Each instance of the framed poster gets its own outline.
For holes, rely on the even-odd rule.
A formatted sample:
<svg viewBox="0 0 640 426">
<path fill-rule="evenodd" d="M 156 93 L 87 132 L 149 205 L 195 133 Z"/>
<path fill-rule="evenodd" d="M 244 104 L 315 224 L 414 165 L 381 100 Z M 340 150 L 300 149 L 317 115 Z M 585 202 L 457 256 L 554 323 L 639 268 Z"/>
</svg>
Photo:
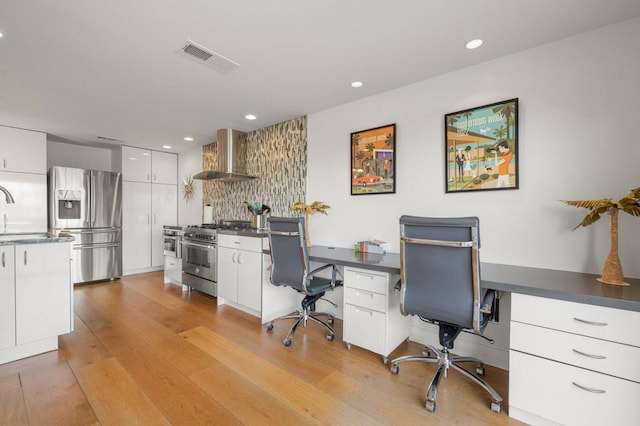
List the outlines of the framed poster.
<svg viewBox="0 0 640 426">
<path fill-rule="evenodd" d="M 387 193 L 395 193 L 395 178 L 396 172 L 395 149 L 396 123 L 351 133 L 351 195 L 363 195 Z"/>
<path fill-rule="evenodd" d="M 445 178 L 446 192 L 477 191 L 507 189 L 517 189 L 519 185 L 518 163 L 518 99 L 516 98 L 452 113 L 445 114 Z"/>
</svg>

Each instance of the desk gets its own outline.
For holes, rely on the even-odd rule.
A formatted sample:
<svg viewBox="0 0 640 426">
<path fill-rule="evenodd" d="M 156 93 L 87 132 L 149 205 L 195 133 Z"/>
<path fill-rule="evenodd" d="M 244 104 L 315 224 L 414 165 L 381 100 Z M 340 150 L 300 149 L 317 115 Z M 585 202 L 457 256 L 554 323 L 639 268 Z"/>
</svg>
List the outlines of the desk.
<svg viewBox="0 0 640 426">
<path fill-rule="evenodd" d="M 625 279 L 632 285 L 628 287 L 608 286 L 595 281 L 598 275 L 537 268 L 481 263 L 482 287 L 512 293 L 509 352 L 509 415 L 531 424 L 637 424 L 635 406 L 640 396 L 640 279 Z M 352 284 L 347 274 L 351 269 L 387 274 L 389 279 L 398 276 L 400 261 L 398 253 L 381 254 L 356 253 L 350 249 L 315 246 L 309 250 L 309 260 L 345 266 L 345 302 L 344 335 L 349 336 L 348 330 L 352 327 L 348 311 L 347 291 Z M 387 304 L 386 316 L 393 312 L 393 306 Z M 391 329 L 392 333 L 404 332 L 404 328 Z M 374 339 L 373 330 L 368 330 L 368 339 Z M 392 339 L 396 346 L 402 340 Z M 365 331 L 359 330 L 359 335 L 367 335 Z M 380 329 L 379 321 L 374 328 Z"/>
<path fill-rule="evenodd" d="M 626 287 L 604 285 L 595 280 L 599 275 L 574 272 L 487 263 L 481 263 L 481 277 L 484 288 L 587 304 L 640 312 L 640 279 L 626 279 L 632 286 Z M 377 254 L 363 253 L 355 253 L 352 249 L 321 246 L 312 246 L 309 251 L 309 260 L 394 274 L 400 274 L 400 258 L 398 253 Z"/>
</svg>

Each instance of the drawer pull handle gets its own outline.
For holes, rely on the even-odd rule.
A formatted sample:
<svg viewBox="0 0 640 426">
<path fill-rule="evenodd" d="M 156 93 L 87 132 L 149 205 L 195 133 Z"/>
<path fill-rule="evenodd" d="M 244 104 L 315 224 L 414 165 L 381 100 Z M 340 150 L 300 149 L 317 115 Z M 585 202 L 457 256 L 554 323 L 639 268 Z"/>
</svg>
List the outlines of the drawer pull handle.
<svg viewBox="0 0 640 426">
<path fill-rule="evenodd" d="M 359 279 L 368 278 L 366 279 L 372 280 L 375 278 L 371 275 L 357 274 L 356 273 L 356 278 Z"/>
<path fill-rule="evenodd" d="M 372 300 L 375 294 L 367 292 L 356 291 L 356 295 L 361 296 L 361 295 L 366 296 L 370 296 Z"/>
<path fill-rule="evenodd" d="M 597 326 L 608 326 L 608 323 L 598 322 L 591 321 L 585 320 L 579 318 L 573 317 L 574 320 L 585 324 Z"/>
<path fill-rule="evenodd" d="M 356 313 L 363 313 L 367 314 L 371 317 L 373 316 L 373 312 L 371 311 L 366 310 L 362 309 L 356 309 Z"/>
<path fill-rule="evenodd" d="M 572 349 L 572 351 L 578 354 L 589 358 L 596 359 L 605 359 L 608 357 L 600 355 L 596 355 L 585 353 L 575 349 Z"/>
<path fill-rule="evenodd" d="M 596 389 L 587 387 L 576 383 L 577 382 L 572 382 L 573 385 L 583 390 L 593 393 L 598 394 L 602 394 L 606 393 L 606 391 L 601 389 Z"/>
</svg>

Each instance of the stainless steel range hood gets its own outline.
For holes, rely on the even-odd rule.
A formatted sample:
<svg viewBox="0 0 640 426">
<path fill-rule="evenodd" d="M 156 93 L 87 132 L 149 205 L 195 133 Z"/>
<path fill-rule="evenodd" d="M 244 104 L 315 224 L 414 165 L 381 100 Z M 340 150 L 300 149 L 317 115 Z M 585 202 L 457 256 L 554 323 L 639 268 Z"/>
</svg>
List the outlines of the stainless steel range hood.
<svg viewBox="0 0 640 426">
<path fill-rule="evenodd" d="M 205 170 L 200 172 L 193 176 L 194 179 L 207 180 L 214 180 L 231 182 L 238 181 L 244 181 L 257 178 L 247 174 L 247 169 L 246 165 L 247 157 L 247 152 L 246 133 L 231 129 L 219 129 L 217 132 L 217 166 L 215 170 Z"/>
</svg>

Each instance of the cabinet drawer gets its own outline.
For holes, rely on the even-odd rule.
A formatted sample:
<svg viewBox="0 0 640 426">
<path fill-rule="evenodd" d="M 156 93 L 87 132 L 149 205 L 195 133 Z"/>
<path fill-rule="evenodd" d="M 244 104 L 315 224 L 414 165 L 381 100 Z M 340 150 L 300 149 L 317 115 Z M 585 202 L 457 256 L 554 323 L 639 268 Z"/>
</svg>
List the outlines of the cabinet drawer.
<svg viewBox="0 0 640 426">
<path fill-rule="evenodd" d="M 257 252 L 261 252 L 262 248 L 263 238 L 251 237 L 247 237 L 236 235 L 218 234 L 218 245 L 222 247 L 234 248 L 237 249 Z"/>
<path fill-rule="evenodd" d="M 345 274 L 344 279 L 345 287 L 351 288 L 355 288 L 382 294 L 387 294 L 387 275 L 373 273 L 369 271 L 361 271 L 363 270 L 345 268 Z"/>
<path fill-rule="evenodd" d="M 352 288 L 344 288 L 344 302 L 357 306 L 385 313 L 386 311 L 386 296 L 383 294 L 375 293 L 371 291 Z"/>
<path fill-rule="evenodd" d="M 629 311 L 605 307 L 531 296 L 514 293 L 512 297 L 511 320 L 545 327 L 636 346 L 640 347 L 640 312 Z"/>
<path fill-rule="evenodd" d="M 344 315 L 343 328 L 344 326 L 343 340 L 348 343 L 353 344 L 380 354 L 384 353 L 386 332 L 385 325 L 386 314 L 345 303 L 344 308 Z"/>
<path fill-rule="evenodd" d="M 516 322 L 511 322 L 511 329 L 510 344 L 511 348 L 520 351 L 576 366 L 634 381 L 640 382 L 640 363 L 630 360 L 640 360 L 640 348 L 568 333 Z"/>
<path fill-rule="evenodd" d="M 640 384 L 529 355 L 510 350 L 509 405 L 562 424 L 569 425 L 602 425 L 606 424 L 625 425 L 637 424 L 637 400 L 640 393 Z M 582 389 L 578 386 L 589 388 L 597 392 Z"/>
</svg>

